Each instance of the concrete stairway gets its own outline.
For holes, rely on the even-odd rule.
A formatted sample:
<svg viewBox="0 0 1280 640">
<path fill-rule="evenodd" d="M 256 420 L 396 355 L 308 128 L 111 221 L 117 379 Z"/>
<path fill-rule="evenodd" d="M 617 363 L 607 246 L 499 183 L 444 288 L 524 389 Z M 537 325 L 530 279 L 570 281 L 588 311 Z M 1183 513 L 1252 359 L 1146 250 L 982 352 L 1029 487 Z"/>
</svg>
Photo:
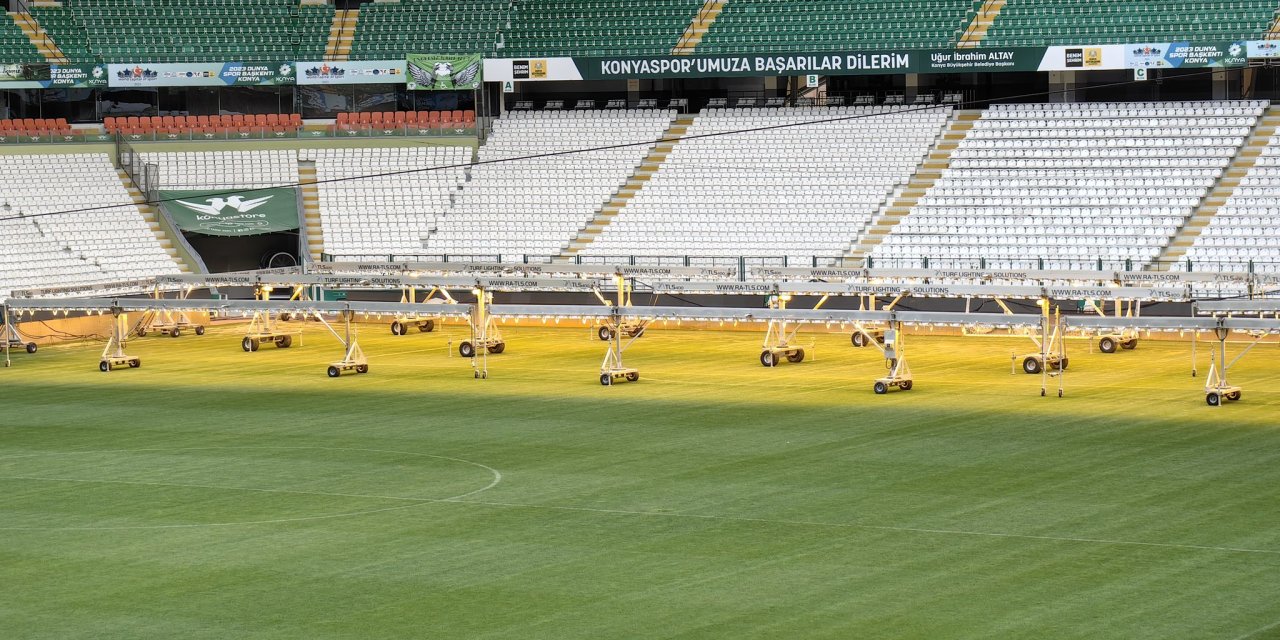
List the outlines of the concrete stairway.
<svg viewBox="0 0 1280 640">
<path fill-rule="evenodd" d="M 659 169 L 668 156 L 693 123 L 695 115 L 682 115 L 677 117 L 664 133 L 662 140 L 655 144 L 626 183 L 615 192 L 609 201 L 602 206 L 593 219 L 581 228 L 575 238 L 562 249 L 558 259 L 569 259 L 591 244 L 594 240 L 612 221 L 630 200 Z"/>
<path fill-rule="evenodd" d="M 672 55 L 688 55 L 692 54 L 707 32 L 714 23 L 722 11 L 724 6 L 728 0 L 706 0 L 698 13 L 688 26 L 671 52 Z"/>
<path fill-rule="evenodd" d="M 332 61 L 348 61 L 358 23 L 359 13 L 358 9 L 335 11 L 328 42 L 326 46 L 325 60 Z"/>
<path fill-rule="evenodd" d="M 987 32 L 999 15 L 1006 4 L 1006 0 L 986 0 L 974 17 L 957 43 L 957 48 L 973 48 L 978 47 L 985 37 Z"/>
<path fill-rule="evenodd" d="M 193 273 L 195 261 L 185 254 L 185 250 L 180 251 L 174 239 L 169 237 L 167 232 L 160 222 L 160 214 L 153 205 L 146 203 L 146 198 L 136 187 L 127 173 L 121 169 L 117 169 L 117 174 L 122 184 L 128 191 L 131 198 L 138 208 L 152 232 L 161 246 L 175 262 L 183 273 Z"/>
<path fill-rule="evenodd" d="M 974 122 L 980 118 L 981 111 L 956 111 L 931 148 L 925 160 L 911 177 L 906 185 L 890 196 L 843 257 L 843 265 L 862 264 L 874 247 L 880 244 L 899 222 L 909 214 L 912 208 L 949 166 L 951 154 L 972 128 Z"/>
<path fill-rule="evenodd" d="M 314 161 L 299 161 L 298 170 L 304 215 L 304 230 L 307 241 L 307 252 L 311 262 L 320 262 L 324 251 L 323 229 L 319 205 L 319 191 L 316 183 L 317 177 L 316 165 Z"/>
<path fill-rule="evenodd" d="M 20 28 L 31 43 L 38 50 L 48 63 L 55 64 L 67 64 L 69 60 L 47 33 L 29 13 L 23 12 L 8 12 L 10 19 Z"/>
<path fill-rule="evenodd" d="M 1271 106 L 1259 120 L 1251 134 L 1213 188 L 1164 249 L 1154 265 L 1147 268 L 1166 269 L 1170 263 L 1183 259 L 1187 252 L 1208 225 L 1219 209 L 1227 202 L 1242 179 L 1255 164 L 1269 140 L 1280 128 L 1280 107 Z"/>
</svg>

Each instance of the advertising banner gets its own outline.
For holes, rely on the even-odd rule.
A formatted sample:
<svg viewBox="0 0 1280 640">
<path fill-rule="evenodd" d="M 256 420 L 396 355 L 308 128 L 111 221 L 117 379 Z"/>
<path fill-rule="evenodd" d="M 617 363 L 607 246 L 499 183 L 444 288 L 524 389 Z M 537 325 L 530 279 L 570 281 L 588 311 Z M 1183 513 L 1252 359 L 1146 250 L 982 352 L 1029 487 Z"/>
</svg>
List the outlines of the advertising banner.
<svg viewBox="0 0 1280 640">
<path fill-rule="evenodd" d="M 1187 68 L 1238 67 L 1246 65 L 1248 53 L 1248 43 L 1244 41 L 1203 43 L 1180 42 L 1166 43 L 1146 43 L 1126 46 L 1126 67 L 1131 68 L 1166 69 Z"/>
<path fill-rule="evenodd" d="M 1125 53 L 1126 45 L 1107 45 L 1093 46 L 1062 45 L 1046 47 L 1038 67 L 1038 71 L 1067 71 L 1112 70 L 1125 68 Z"/>
<path fill-rule="evenodd" d="M 223 63 L 168 63 L 112 64 L 108 65 L 109 86 L 113 88 L 125 88 L 171 86 L 234 86 L 287 85 L 295 84 L 295 72 L 293 64 L 288 62 L 266 62 L 262 63 L 227 62 Z"/>
<path fill-rule="evenodd" d="M 966 50 L 891 50 L 810 54 L 762 55 L 707 55 L 636 57 L 599 57 L 484 60 L 485 79 L 489 81 L 548 81 L 720 77 L 877 75 L 909 73 L 960 73 L 1038 70 L 1045 50 L 1041 47 L 1012 47 Z"/>
<path fill-rule="evenodd" d="M 196 190 L 163 190 L 159 192 L 163 209 L 176 226 L 184 231 L 217 236 L 247 236 L 299 229 L 298 199 L 295 188 L 248 189 L 244 194 L 227 193 L 232 189 L 216 190 L 219 195 L 210 197 L 212 189 Z"/>
<path fill-rule="evenodd" d="M 1263 41 L 1248 41 L 1246 48 L 1246 53 L 1249 58 L 1275 58 L 1280 57 L 1280 40 L 1267 40 Z"/>
<path fill-rule="evenodd" d="M 482 63 L 480 54 L 453 55 L 409 54 L 407 63 L 408 67 L 407 88 L 411 90 L 475 90 L 481 82 Z"/>
<path fill-rule="evenodd" d="M 377 61 L 343 61 L 297 62 L 297 85 L 341 85 L 364 84 L 406 84 L 406 60 L 379 60 Z"/>
<path fill-rule="evenodd" d="M 44 63 L 32 63 L 30 64 L 0 64 L 0 88 L 14 89 L 31 88 L 91 88 L 107 86 L 107 71 L 104 65 L 52 65 Z"/>
</svg>

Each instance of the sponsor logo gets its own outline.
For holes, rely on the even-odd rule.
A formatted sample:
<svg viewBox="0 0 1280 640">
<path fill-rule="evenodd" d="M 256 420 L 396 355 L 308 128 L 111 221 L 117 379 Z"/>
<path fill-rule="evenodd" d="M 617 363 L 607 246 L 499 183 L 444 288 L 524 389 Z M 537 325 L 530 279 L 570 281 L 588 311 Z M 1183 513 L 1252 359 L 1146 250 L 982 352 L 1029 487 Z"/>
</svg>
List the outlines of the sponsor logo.
<svg viewBox="0 0 1280 640">
<path fill-rule="evenodd" d="M 250 211 L 264 204 L 275 196 L 268 196 L 250 200 L 246 200 L 241 196 L 235 195 L 227 198 L 216 197 L 205 200 L 208 204 L 200 204 L 179 200 L 177 202 L 190 210 L 212 216 L 219 216 L 226 207 L 230 206 L 236 211 L 242 213 Z"/>
<path fill-rule="evenodd" d="M 1064 52 L 1064 66 L 1070 68 L 1080 68 L 1084 66 L 1084 58 L 1083 49 L 1066 49 Z"/>
<path fill-rule="evenodd" d="M 123 69 L 117 73 L 117 78 L 121 80 L 154 80 L 159 78 L 159 73 L 153 70 L 138 66 L 131 69 Z"/>
<path fill-rule="evenodd" d="M 548 64 L 547 60 L 531 60 L 529 67 L 530 79 L 545 79 L 548 75 Z"/>
</svg>

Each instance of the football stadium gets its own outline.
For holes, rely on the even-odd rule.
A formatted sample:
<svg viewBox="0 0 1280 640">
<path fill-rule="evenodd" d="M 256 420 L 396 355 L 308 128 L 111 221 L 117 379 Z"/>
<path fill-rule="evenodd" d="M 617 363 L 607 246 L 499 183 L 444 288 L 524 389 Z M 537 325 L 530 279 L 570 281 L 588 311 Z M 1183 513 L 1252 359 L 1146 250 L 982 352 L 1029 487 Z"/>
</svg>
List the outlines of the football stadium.
<svg viewBox="0 0 1280 640">
<path fill-rule="evenodd" d="M 0 638 L 1078 638 L 1259 640 L 1280 637 L 1280 189 L 1280 1 L 1245 0 L 8 0 L 0 33 L 0 507 Z"/>
</svg>

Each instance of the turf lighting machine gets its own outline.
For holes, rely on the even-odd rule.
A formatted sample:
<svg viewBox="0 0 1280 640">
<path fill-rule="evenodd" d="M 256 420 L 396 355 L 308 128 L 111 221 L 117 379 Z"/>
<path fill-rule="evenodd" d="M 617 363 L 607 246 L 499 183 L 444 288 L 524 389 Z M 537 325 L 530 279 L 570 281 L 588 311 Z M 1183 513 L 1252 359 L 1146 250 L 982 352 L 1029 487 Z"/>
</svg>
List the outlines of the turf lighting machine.
<svg viewBox="0 0 1280 640">
<path fill-rule="evenodd" d="M 353 370 L 359 374 L 364 374 L 369 372 L 368 361 L 357 340 L 357 331 L 353 325 L 354 312 L 348 308 L 343 310 L 340 314 L 344 324 L 344 334 L 340 335 L 327 323 L 323 323 L 344 346 L 344 355 L 342 360 L 330 364 L 327 369 L 328 377 L 337 378 L 344 372 Z"/>
<path fill-rule="evenodd" d="M 601 339 L 609 342 L 609 347 L 601 366 L 600 383 L 605 386 L 611 386 L 617 381 L 636 382 L 640 377 L 637 369 L 625 366 L 623 359 L 624 351 L 644 333 L 644 323 L 627 323 L 623 316 L 623 308 L 630 305 L 630 289 L 625 277 L 621 274 L 615 274 L 614 278 L 618 296 L 617 304 L 611 304 L 596 288 L 595 293 L 610 309 L 610 317 L 598 328 L 598 334 Z"/>
<path fill-rule="evenodd" d="M 854 330 L 851 336 L 851 345 L 856 348 L 863 348 L 869 346 L 873 343 L 883 344 L 885 339 L 885 329 L 881 326 L 870 324 L 865 324 L 861 321 L 854 323 Z M 874 310 L 876 305 L 876 296 L 862 295 L 860 299 L 859 310 Z"/>
<path fill-rule="evenodd" d="M 615 335 L 620 333 L 632 339 L 642 337 L 648 323 L 644 321 L 633 322 L 619 319 L 613 314 L 596 327 L 597 336 L 602 341 L 608 342 L 614 339 Z M 616 308 L 632 307 L 632 286 L 622 274 L 615 274 L 614 278 L 618 296 Z M 604 297 L 597 287 L 593 292 L 596 296 L 605 306 L 614 307 L 614 303 Z"/>
<path fill-rule="evenodd" d="M 492 304 L 493 294 L 482 287 L 478 286 L 471 290 L 476 299 L 468 319 L 471 335 L 469 339 L 461 342 L 458 349 L 459 355 L 472 361 L 474 378 L 487 380 L 487 354 L 499 354 L 505 352 L 505 343 L 488 307 Z M 478 354 L 482 357 L 477 359 Z"/>
<path fill-rule="evenodd" d="M 112 330 L 108 342 L 103 351 L 100 359 L 99 370 L 103 372 L 108 372 L 117 367 L 126 365 L 131 368 L 139 368 L 141 364 L 140 358 L 126 355 L 124 351 L 125 343 L 130 330 L 127 324 L 127 317 L 118 306 L 111 306 L 110 311 L 113 317 Z"/>
<path fill-rule="evenodd" d="M 5 367 L 9 366 L 8 352 L 12 349 L 22 349 L 31 354 L 35 354 L 38 348 L 35 342 L 27 340 L 17 329 L 16 320 L 9 313 L 8 307 L 3 307 L 3 314 L 0 318 L 4 325 L 0 329 L 0 343 L 5 351 Z"/>
<path fill-rule="evenodd" d="M 883 353 L 888 371 L 887 375 L 876 380 L 873 385 L 873 391 L 877 394 L 885 394 L 892 388 L 897 388 L 903 391 L 907 391 L 913 388 L 913 377 L 906 359 L 905 350 L 905 335 L 902 329 L 902 323 L 892 319 L 889 323 L 889 328 L 884 331 L 884 342 L 871 342 Z"/>
<path fill-rule="evenodd" d="M 1242 388 L 1229 383 L 1227 377 L 1230 368 L 1236 364 L 1244 355 L 1265 338 L 1265 333 L 1259 336 L 1230 362 L 1227 361 L 1226 342 L 1231 332 L 1229 328 L 1219 325 L 1212 330 L 1219 343 L 1217 351 L 1211 350 L 1211 365 L 1205 385 L 1205 395 L 1206 403 L 1211 406 L 1219 406 L 1225 401 L 1236 401 L 1240 399 L 1242 394 Z"/>
<path fill-rule="evenodd" d="M 293 345 L 295 337 L 301 342 L 301 331 L 289 331 L 280 326 L 280 322 L 274 311 L 267 309 L 255 310 L 241 343 L 242 350 L 246 352 L 257 352 L 263 343 L 274 343 L 277 348 L 288 348 Z M 266 285 L 259 285 L 255 290 L 255 299 L 268 301 L 273 288 Z M 303 288 L 297 287 L 293 299 L 299 297 Z"/>
<path fill-rule="evenodd" d="M 1067 368 L 1069 363 L 1065 348 L 1065 336 L 1059 313 L 1051 314 L 1050 301 L 1046 298 L 1041 298 L 1036 302 L 1041 311 L 1041 334 L 1038 338 L 1032 334 L 1031 338 L 1040 351 L 1015 357 L 1014 360 L 1022 359 L 1022 371 L 1029 375 L 1040 374 L 1046 370 L 1053 370 L 1059 373 Z M 1051 315 L 1057 315 L 1060 320 L 1051 322 Z"/>
<path fill-rule="evenodd" d="M 1100 352 L 1110 354 L 1116 352 L 1117 348 L 1128 350 L 1134 349 L 1138 346 L 1139 335 L 1136 329 L 1128 327 L 1114 331 L 1101 332 L 1098 337 L 1097 345 Z M 1114 318 L 1135 318 L 1140 316 L 1140 301 L 1129 301 L 1126 309 L 1125 301 L 1117 299 L 1114 303 Z M 1092 300 L 1085 301 L 1086 308 L 1095 312 L 1102 317 L 1107 317 L 1104 301 L 1100 304 Z"/>
<path fill-rule="evenodd" d="M 184 329 L 190 329 L 197 335 L 205 335 L 205 326 L 192 322 L 186 310 L 176 310 L 164 309 L 146 312 L 136 331 L 137 337 L 145 337 L 150 331 L 176 338 L 181 336 Z M 193 287 L 189 285 L 182 288 L 178 293 L 176 298 L 183 300 L 188 299 Z M 157 284 L 151 296 L 157 300 L 164 299 L 163 292 Z"/>
<path fill-rule="evenodd" d="M 390 328 L 392 335 L 402 336 L 408 333 L 409 326 L 416 326 L 419 331 L 425 333 L 434 331 L 437 324 L 441 319 L 439 315 L 415 314 L 400 315 L 391 323 Z M 457 302 L 443 288 L 433 287 L 422 301 L 423 304 L 453 304 Z M 418 304 L 417 298 L 416 287 L 408 286 L 403 289 L 401 303 Z M 437 293 L 442 297 L 434 297 Z"/>
<path fill-rule="evenodd" d="M 761 364 L 766 367 L 775 367 L 784 359 L 792 363 L 801 363 L 806 356 L 804 348 L 794 344 L 801 323 L 792 323 L 785 319 L 771 318 L 768 323 L 760 357 Z M 789 293 L 776 292 L 769 297 L 768 308 L 778 310 L 785 310 L 792 297 Z M 826 301 L 829 296 L 825 296 L 813 307 L 818 310 Z"/>
</svg>

